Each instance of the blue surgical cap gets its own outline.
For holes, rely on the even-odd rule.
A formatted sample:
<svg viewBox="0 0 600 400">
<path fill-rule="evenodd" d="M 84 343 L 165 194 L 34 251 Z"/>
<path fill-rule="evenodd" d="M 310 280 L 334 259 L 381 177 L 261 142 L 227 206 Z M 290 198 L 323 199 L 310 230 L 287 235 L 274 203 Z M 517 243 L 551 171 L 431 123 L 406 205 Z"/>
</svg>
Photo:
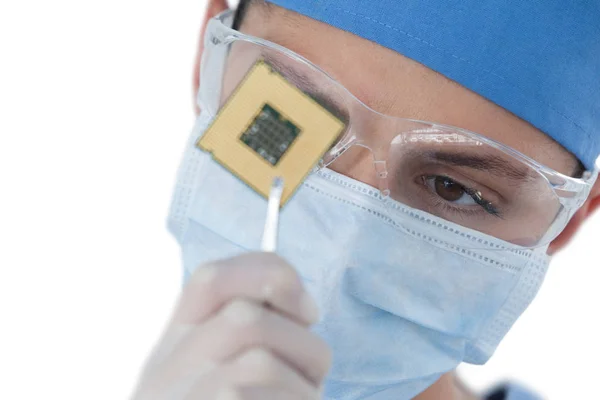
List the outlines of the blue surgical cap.
<svg viewBox="0 0 600 400">
<path fill-rule="evenodd" d="M 600 1 L 528 0 L 268 0 L 273 3 L 365 38 L 396 51 L 427 66 L 479 94 L 525 120 L 544 132 L 577 156 L 587 169 L 592 169 L 600 151 Z"/>
</svg>

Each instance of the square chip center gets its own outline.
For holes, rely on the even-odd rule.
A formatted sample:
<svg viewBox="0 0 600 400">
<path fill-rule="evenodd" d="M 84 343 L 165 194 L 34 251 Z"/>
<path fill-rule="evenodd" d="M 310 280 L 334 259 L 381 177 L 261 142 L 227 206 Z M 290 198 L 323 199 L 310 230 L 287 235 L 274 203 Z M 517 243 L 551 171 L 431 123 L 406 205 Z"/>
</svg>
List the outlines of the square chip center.
<svg viewBox="0 0 600 400">
<path fill-rule="evenodd" d="M 269 104 L 265 104 L 249 126 L 247 130 L 241 135 L 240 140 L 248 146 L 269 163 L 274 166 L 278 163 L 283 156 L 288 150 L 301 132 L 301 129 L 295 124 L 283 116 Z"/>
</svg>

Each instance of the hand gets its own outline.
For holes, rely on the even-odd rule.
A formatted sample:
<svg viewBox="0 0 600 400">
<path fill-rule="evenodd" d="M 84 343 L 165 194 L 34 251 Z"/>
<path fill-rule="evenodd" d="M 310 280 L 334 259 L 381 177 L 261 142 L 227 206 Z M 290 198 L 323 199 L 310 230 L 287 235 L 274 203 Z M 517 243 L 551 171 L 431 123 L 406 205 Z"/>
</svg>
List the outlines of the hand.
<svg viewBox="0 0 600 400">
<path fill-rule="evenodd" d="M 149 359 L 143 371 L 133 400 L 186 400 L 190 399 L 249 400 L 312 400 L 320 398 L 319 389 L 330 367 L 331 355 L 328 346 L 307 328 L 318 319 L 316 307 L 304 289 L 294 269 L 278 256 L 268 253 L 253 253 L 199 267 L 184 289 L 167 329 Z"/>
</svg>

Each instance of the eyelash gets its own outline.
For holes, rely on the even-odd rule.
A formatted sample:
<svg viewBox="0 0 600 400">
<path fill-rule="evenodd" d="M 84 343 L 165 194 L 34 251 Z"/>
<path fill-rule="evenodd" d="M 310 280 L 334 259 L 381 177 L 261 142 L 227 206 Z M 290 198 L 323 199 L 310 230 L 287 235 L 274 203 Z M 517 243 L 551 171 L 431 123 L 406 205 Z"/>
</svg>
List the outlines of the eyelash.
<svg viewBox="0 0 600 400">
<path fill-rule="evenodd" d="M 427 191 L 433 198 L 437 205 L 442 206 L 446 212 L 447 211 L 472 217 L 477 216 L 481 216 L 481 209 L 490 215 L 502 219 L 502 215 L 498 209 L 492 205 L 492 203 L 481 196 L 479 196 L 479 200 L 475 194 L 479 192 L 461 183 L 457 180 L 445 175 L 429 175 L 427 176 L 422 176 L 423 185 L 424 185 Z M 476 203 L 481 207 L 477 210 L 454 206 L 449 202 L 444 200 L 438 195 L 430 190 L 426 182 L 427 179 L 436 178 L 438 177 L 448 179 L 454 182 L 462 188 L 467 195 L 471 196 Z"/>
</svg>

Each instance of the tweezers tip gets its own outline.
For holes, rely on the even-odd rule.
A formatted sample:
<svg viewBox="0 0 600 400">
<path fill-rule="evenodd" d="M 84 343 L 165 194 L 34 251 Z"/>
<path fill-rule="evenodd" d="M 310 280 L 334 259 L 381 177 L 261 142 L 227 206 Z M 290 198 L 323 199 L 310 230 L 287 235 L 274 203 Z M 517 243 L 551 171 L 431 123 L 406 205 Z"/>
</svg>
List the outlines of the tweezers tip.
<svg viewBox="0 0 600 400">
<path fill-rule="evenodd" d="M 275 188 L 279 188 L 283 186 L 284 182 L 284 181 L 283 177 L 277 176 L 273 179 L 273 181 L 272 186 Z"/>
</svg>

